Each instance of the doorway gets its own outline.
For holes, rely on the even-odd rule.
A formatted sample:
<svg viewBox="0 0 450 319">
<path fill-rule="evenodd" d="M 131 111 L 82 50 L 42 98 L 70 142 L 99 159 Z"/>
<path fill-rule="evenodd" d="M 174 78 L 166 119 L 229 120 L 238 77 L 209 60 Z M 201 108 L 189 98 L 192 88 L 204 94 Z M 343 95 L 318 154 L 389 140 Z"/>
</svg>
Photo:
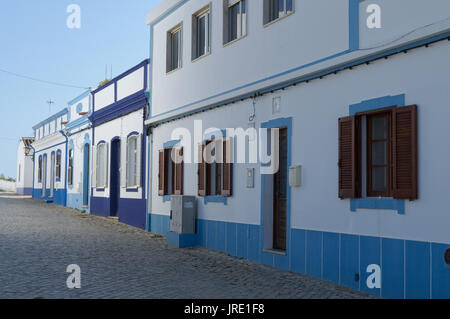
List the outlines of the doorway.
<svg viewBox="0 0 450 319">
<path fill-rule="evenodd" d="M 116 139 L 111 142 L 111 155 L 110 178 L 110 217 L 118 217 L 119 204 L 120 194 L 120 156 L 121 152 L 120 139 Z"/>
<path fill-rule="evenodd" d="M 45 198 L 47 186 L 47 154 L 45 154 L 42 160 L 42 197 Z"/>
<path fill-rule="evenodd" d="M 89 162 L 90 148 L 89 144 L 85 144 L 83 154 L 84 158 L 83 171 L 83 206 L 88 208 L 89 204 L 89 166 Z"/>
<path fill-rule="evenodd" d="M 287 170 L 288 161 L 287 163 L 288 151 L 288 139 L 287 128 L 279 128 L 279 169 L 273 176 L 273 249 L 286 251 L 287 215 L 287 187 L 288 181 Z"/>
</svg>

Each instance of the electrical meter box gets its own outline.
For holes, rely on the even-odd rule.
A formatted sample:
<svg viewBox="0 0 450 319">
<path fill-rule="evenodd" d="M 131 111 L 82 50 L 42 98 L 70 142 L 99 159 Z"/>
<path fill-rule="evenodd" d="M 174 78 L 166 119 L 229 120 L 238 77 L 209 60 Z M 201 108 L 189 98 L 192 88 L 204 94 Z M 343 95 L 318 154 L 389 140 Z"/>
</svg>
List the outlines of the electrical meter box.
<svg viewBox="0 0 450 319">
<path fill-rule="evenodd" d="M 179 234 L 196 234 L 197 205 L 195 196 L 173 195 L 171 197 L 170 227 L 170 231 Z"/>
</svg>

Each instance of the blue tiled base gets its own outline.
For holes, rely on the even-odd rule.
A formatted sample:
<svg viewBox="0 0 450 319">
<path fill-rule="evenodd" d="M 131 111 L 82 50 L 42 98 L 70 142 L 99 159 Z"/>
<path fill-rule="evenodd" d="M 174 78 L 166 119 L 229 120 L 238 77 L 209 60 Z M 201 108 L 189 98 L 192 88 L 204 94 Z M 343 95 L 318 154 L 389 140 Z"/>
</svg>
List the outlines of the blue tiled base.
<svg viewBox="0 0 450 319">
<path fill-rule="evenodd" d="M 332 282 L 336 284 L 386 298 L 400 299 L 407 298 L 433 299 L 450 298 L 450 266 L 446 265 L 444 258 L 445 251 L 450 248 L 450 244 L 444 244 L 394 239 L 298 229 L 291 229 L 291 240 L 286 255 L 278 255 L 263 251 L 261 226 L 256 225 L 242 224 L 204 220 L 197 220 L 197 233 L 196 238 L 185 239 L 175 238 L 169 233 L 169 216 L 151 214 L 149 218 L 150 222 L 150 231 L 166 236 L 176 247 L 186 241 L 191 245 L 195 244 L 240 258 L 244 258 L 277 268 L 307 275 Z M 368 286 L 372 272 L 368 271 L 372 265 L 377 265 L 381 270 L 381 288 Z"/>
<path fill-rule="evenodd" d="M 66 206 L 66 190 L 60 189 L 54 191 L 54 196 L 50 198 L 50 189 L 46 189 L 46 193 L 45 196 L 42 196 L 42 189 L 33 189 L 33 195 L 32 197 L 36 199 L 41 200 L 46 203 L 54 203 L 58 205 L 65 206 Z"/>
<path fill-rule="evenodd" d="M 172 232 L 168 232 L 167 235 L 167 240 L 168 244 L 174 247 L 179 248 L 189 248 L 194 247 L 198 245 L 198 235 L 196 234 L 179 234 Z"/>
</svg>

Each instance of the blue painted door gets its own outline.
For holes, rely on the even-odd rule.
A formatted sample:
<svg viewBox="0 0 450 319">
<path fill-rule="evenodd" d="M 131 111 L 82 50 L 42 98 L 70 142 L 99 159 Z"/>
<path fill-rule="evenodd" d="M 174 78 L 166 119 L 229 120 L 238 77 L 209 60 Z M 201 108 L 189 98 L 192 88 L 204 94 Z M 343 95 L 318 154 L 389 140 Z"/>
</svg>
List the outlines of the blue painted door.
<svg viewBox="0 0 450 319">
<path fill-rule="evenodd" d="M 118 216 L 119 205 L 120 191 L 120 174 L 119 170 L 120 166 L 120 140 L 114 140 L 111 144 L 111 157 L 110 178 L 111 182 L 110 189 L 110 216 L 114 217 Z"/>
<path fill-rule="evenodd" d="M 89 204 L 89 155 L 90 151 L 89 144 L 85 144 L 84 149 L 84 155 L 83 176 L 83 206 L 88 206 Z"/>
</svg>

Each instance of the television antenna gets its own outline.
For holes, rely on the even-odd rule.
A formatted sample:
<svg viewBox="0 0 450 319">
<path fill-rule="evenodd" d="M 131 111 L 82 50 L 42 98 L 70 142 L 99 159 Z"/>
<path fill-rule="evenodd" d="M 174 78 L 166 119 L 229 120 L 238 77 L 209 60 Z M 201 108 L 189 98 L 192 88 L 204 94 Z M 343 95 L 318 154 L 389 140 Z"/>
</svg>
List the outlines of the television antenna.
<svg viewBox="0 0 450 319">
<path fill-rule="evenodd" d="M 51 115 L 51 108 L 52 104 L 56 103 L 50 99 L 50 100 L 47 101 L 47 103 L 49 106 L 49 115 Z"/>
</svg>

